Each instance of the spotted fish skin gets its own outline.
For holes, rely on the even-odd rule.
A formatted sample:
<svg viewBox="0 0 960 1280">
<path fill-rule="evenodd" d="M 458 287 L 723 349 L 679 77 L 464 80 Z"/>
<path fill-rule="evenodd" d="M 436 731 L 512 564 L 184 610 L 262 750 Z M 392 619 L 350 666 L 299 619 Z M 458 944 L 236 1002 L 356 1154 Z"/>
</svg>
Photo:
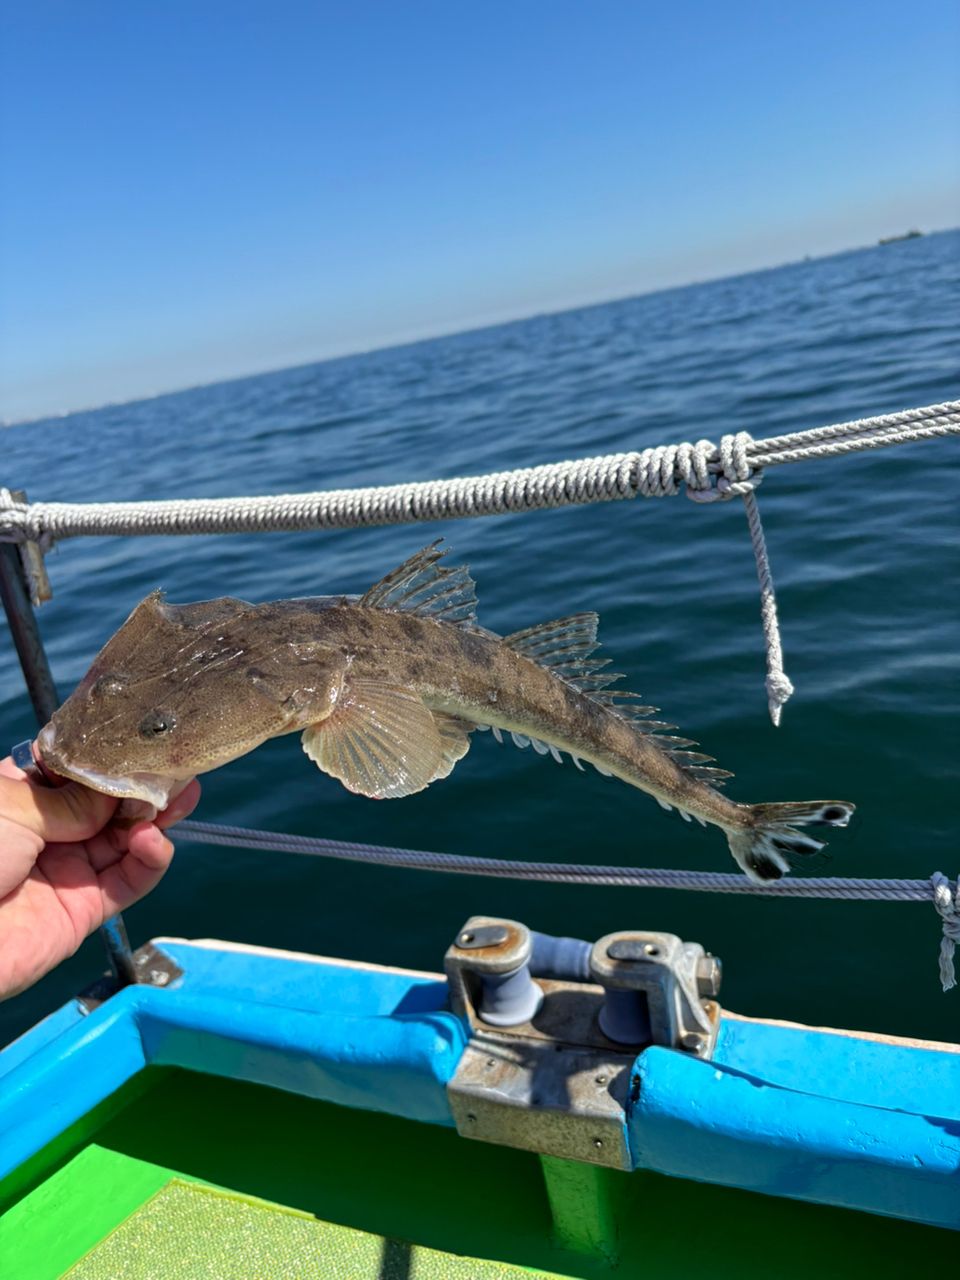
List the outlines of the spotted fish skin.
<svg viewBox="0 0 960 1280">
<path fill-rule="evenodd" d="M 140 604 L 100 652 L 78 688 L 39 734 L 38 749 L 48 768 L 101 790 L 162 807 L 184 780 L 235 759 L 271 737 L 301 731 L 304 750 L 318 766 L 356 793 L 381 800 L 409 795 L 448 775 L 469 749 L 471 733 L 479 728 L 562 761 L 564 754 L 652 795 L 661 805 L 722 829 L 739 864 L 754 880 L 776 879 L 789 868 L 789 857 L 822 849 L 822 844 L 794 828 L 799 824 L 846 825 L 854 806 L 840 801 L 754 806 L 732 802 L 719 789 L 730 775 L 680 737 L 634 694 L 613 688 L 621 677 L 593 655 L 598 647 L 596 614 L 580 613 L 503 637 L 477 625 L 475 587 L 465 567 L 448 568 L 436 543 L 407 560 L 360 597 L 320 597 L 252 604 L 231 597 L 177 606 L 155 592 Z"/>
</svg>

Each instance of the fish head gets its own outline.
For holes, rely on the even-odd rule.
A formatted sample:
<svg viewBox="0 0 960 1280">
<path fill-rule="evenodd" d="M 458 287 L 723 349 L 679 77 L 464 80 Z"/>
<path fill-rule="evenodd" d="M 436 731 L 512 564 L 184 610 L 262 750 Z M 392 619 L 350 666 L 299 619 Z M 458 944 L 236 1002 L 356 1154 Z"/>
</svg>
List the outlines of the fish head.
<svg viewBox="0 0 960 1280">
<path fill-rule="evenodd" d="M 323 718 L 331 712 L 342 687 L 344 658 L 334 647 L 290 644 L 257 626 L 258 607 L 231 597 L 181 606 L 168 604 L 158 590 L 141 602 L 96 657 L 87 674 L 38 735 L 36 750 L 51 771 L 113 796 L 140 799 L 162 810 L 184 781 L 244 755 L 265 740 Z"/>
</svg>

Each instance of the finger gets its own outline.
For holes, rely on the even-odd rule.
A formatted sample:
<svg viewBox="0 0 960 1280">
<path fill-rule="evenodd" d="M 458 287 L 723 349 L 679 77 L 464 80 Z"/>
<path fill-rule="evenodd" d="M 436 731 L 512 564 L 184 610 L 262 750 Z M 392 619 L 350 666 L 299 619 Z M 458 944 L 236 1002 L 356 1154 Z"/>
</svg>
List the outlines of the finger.
<svg viewBox="0 0 960 1280">
<path fill-rule="evenodd" d="M 105 869 L 98 877 L 104 917 L 123 911 L 153 889 L 159 883 L 170 864 L 174 851 L 172 842 L 152 824 L 145 824 L 130 833 L 131 849 L 120 861 Z"/>
<path fill-rule="evenodd" d="M 130 832 L 128 857 L 152 869 L 166 869 L 172 859 L 174 846 L 172 842 L 156 825 L 145 823 Z"/>
<path fill-rule="evenodd" d="M 0 900 L 19 886 L 30 873 L 44 847 L 43 839 L 19 823 L 12 822 L 0 813 Z"/>
<path fill-rule="evenodd" d="M 13 762 L 12 755 L 0 760 L 0 776 L 6 777 L 17 780 L 23 780 L 27 778 L 27 773 Z M 69 781 L 64 777 L 55 773 L 42 761 L 35 758 L 35 765 L 50 786 L 63 786 Z"/>
<path fill-rule="evenodd" d="M 29 781 L 0 776 L 0 811 L 10 820 L 23 826 L 46 841 L 66 842 L 86 839 L 102 829 L 113 813 L 118 803 L 117 799 L 92 790 L 72 781 L 57 789 L 36 786 Z"/>
<path fill-rule="evenodd" d="M 91 864 L 98 873 L 120 860 L 131 847 L 143 847 L 143 832 L 170 827 L 193 811 L 200 796 L 200 784 L 195 780 L 190 780 L 162 813 L 152 820 L 135 819 L 126 825 L 120 823 L 116 817 L 99 833 L 86 841 Z M 139 845 L 131 839 L 134 831 L 140 831 Z"/>
<path fill-rule="evenodd" d="M 84 842 L 91 867 L 98 873 L 121 859 L 125 854 L 129 846 L 129 831 L 118 828 L 111 821 L 103 830 Z"/>
<path fill-rule="evenodd" d="M 0 776 L 22 781 L 26 778 L 26 773 L 14 763 L 12 757 L 8 756 L 0 761 Z"/>
<path fill-rule="evenodd" d="M 163 812 L 152 820 L 135 820 L 128 826 L 121 826 L 114 820 L 96 835 L 86 841 L 90 862 L 97 873 L 120 861 L 129 850 L 139 857 L 156 862 L 160 850 L 165 851 L 170 842 L 158 836 L 162 830 L 175 824 L 192 812 L 200 796 L 200 784 L 192 779 Z"/>
<path fill-rule="evenodd" d="M 199 782 L 194 778 L 184 788 L 156 818 L 155 823 L 157 827 L 164 829 L 187 817 L 195 808 L 200 798 L 201 790 Z"/>
</svg>

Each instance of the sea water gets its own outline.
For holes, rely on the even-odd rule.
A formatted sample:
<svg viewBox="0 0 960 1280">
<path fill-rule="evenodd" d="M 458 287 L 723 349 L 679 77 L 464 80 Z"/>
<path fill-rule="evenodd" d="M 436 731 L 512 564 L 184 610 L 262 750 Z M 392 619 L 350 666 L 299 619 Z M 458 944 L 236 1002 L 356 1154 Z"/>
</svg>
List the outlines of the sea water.
<svg viewBox="0 0 960 1280">
<path fill-rule="evenodd" d="M 697 505 L 681 497 L 415 526 L 294 535 L 65 540 L 47 559 L 54 595 L 39 616 L 60 693 L 69 692 L 101 645 L 143 595 L 160 586 L 175 603 L 231 594 L 250 600 L 361 591 L 425 543 L 442 536 L 476 576 L 482 624 L 503 633 L 578 610 L 598 610 L 605 652 L 643 695 L 736 775 L 727 791 L 742 801 L 848 798 L 859 806 L 851 829 L 830 833 L 829 851 L 796 874 L 918 878 L 959 872 L 957 763 L 960 702 L 960 443 L 954 438 L 770 470 L 758 492 L 780 604 L 786 669 L 797 688 L 776 730 L 767 717 L 756 575 L 741 503 Z M 949 399 L 958 395 L 960 233 L 952 232 L 10 428 L 0 433 L 3 485 L 25 488 L 32 500 L 98 501 L 264 494 L 402 482 L 479 473 L 748 430 L 757 438 Z M 667 930 L 700 942 L 724 960 L 723 1004 L 744 1013 L 951 1040 L 960 1029 L 960 989 L 944 996 L 937 981 L 938 920 L 931 904 L 802 901 L 524 883 L 386 869 L 327 860 L 181 844 L 162 886 L 125 915 L 134 946 L 155 935 L 211 937 L 434 970 L 465 917 L 480 912 L 517 918 L 540 930 L 589 938 L 622 928 Z M 314 767 L 289 735 L 206 777 L 197 818 L 356 841 L 523 859 L 734 871 L 723 836 L 665 813 L 649 798 L 613 780 L 495 742 L 481 734 L 449 778 L 406 800 L 378 804 L 352 795 Z M 21 1031 L 100 972 L 97 938 L 32 990 L 0 1006 L 0 1044 Z M 9 745 L 33 733 L 32 715 L 7 632 L 0 623 L 0 723 Z"/>
</svg>

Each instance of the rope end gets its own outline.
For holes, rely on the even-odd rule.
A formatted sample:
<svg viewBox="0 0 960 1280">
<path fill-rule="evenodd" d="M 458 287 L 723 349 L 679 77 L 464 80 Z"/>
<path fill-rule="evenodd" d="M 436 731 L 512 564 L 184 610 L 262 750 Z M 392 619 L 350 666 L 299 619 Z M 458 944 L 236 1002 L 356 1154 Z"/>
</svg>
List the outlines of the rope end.
<svg viewBox="0 0 960 1280">
<path fill-rule="evenodd" d="M 785 673 L 781 670 L 768 673 L 765 684 L 768 697 L 768 706 L 770 717 L 774 726 L 779 727 L 782 713 L 782 709 L 794 691 L 794 686 Z"/>
<path fill-rule="evenodd" d="M 942 989 L 945 993 L 957 986 L 954 959 L 955 948 L 960 939 L 960 878 L 955 890 L 946 876 L 936 871 L 930 878 L 934 904 L 942 923 L 942 936 L 939 955 L 939 973 Z"/>
</svg>

